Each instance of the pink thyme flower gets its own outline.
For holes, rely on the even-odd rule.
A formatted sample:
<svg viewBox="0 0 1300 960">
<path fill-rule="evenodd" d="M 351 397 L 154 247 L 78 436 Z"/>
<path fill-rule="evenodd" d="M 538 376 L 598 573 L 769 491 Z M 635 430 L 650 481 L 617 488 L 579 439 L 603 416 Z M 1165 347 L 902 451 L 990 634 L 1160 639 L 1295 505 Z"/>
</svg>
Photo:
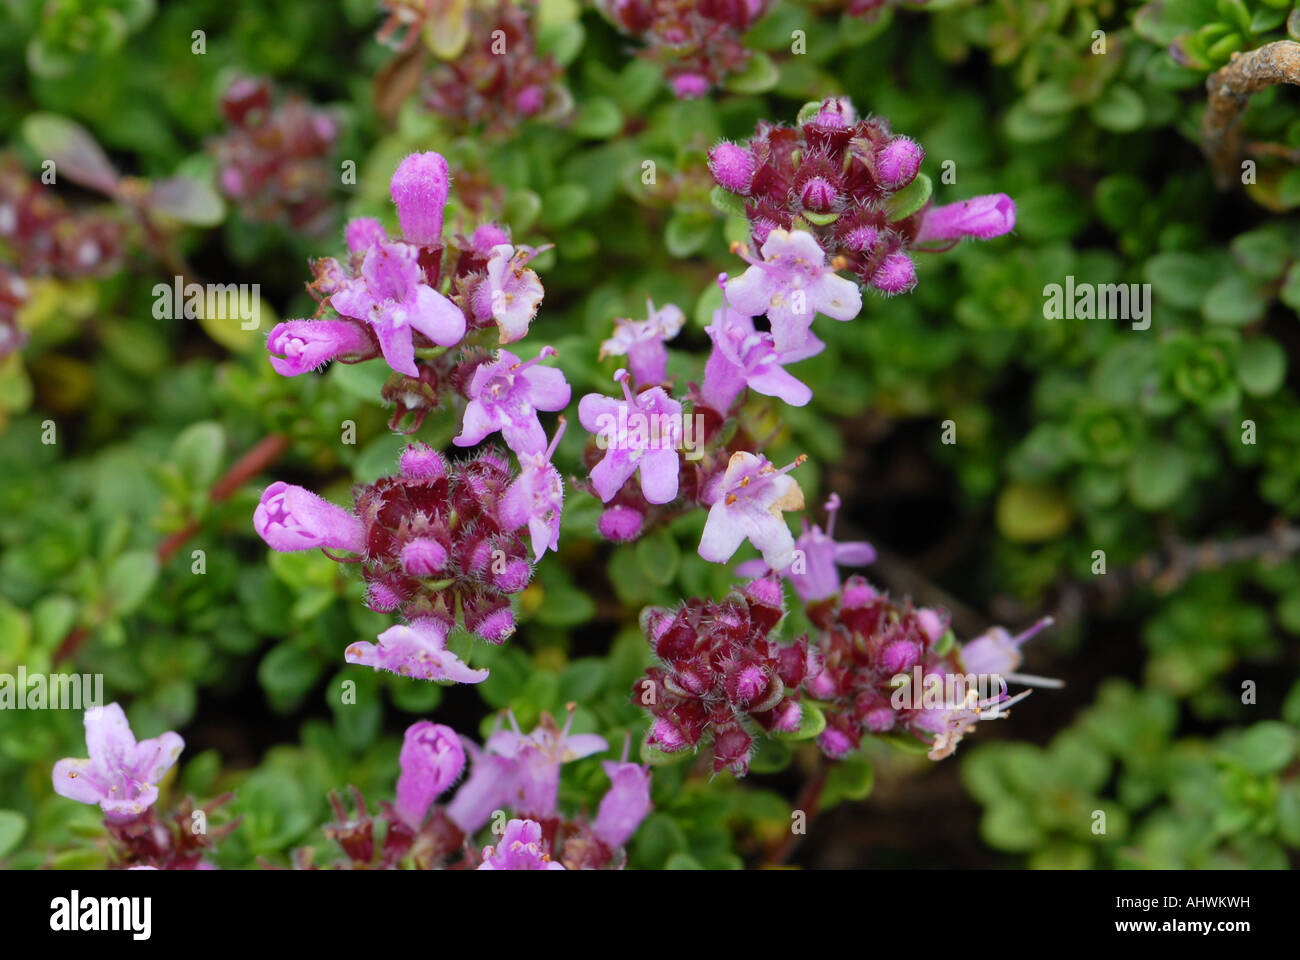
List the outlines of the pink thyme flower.
<svg viewBox="0 0 1300 960">
<path fill-rule="evenodd" d="M 499 730 L 491 735 L 485 745 L 488 752 L 514 760 L 518 767 L 518 775 L 514 785 L 515 798 L 514 809 L 547 818 L 555 813 L 560 770 L 563 764 L 609 749 L 607 741 L 597 734 L 569 734 L 574 715 L 571 711 L 563 728 L 557 728 L 550 714 L 544 714 L 538 727 L 526 736 L 521 732 L 513 714 L 508 715 L 513 730 Z"/>
<path fill-rule="evenodd" d="M 83 718 L 89 759 L 64 758 L 53 767 L 53 788 L 60 796 L 83 803 L 99 805 L 109 821 L 118 823 L 133 820 L 146 812 L 158 799 L 158 782 L 173 765 L 183 749 L 185 743 L 178 734 L 169 731 L 158 737 L 137 743 L 122 709 L 116 702 L 103 707 L 93 707 L 86 710 Z"/>
<path fill-rule="evenodd" d="M 614 335 L 602 343 L 598 359 L 602 360 L 609 356 L 628 356 L 628 364 L 637 385 L 661 384 L 666 378 L 667 351 L 665 342 L 674 338 L 684 325 L 684 314 L 672 303 L 656 311 L 652 301 L 647 299 L 647 320 L 616 319 Z"/>
<path fill-rule="evenodd" d="M 775 349 L 773 334 L 756 331 L 752 318 L 725 307 L 714 312 L 712 324 L 705 328 L 714 344 L 706 366 L 701 392 L 701 399 L 713 409 L 725 414 L 738 394 L 747 387 L 763 395 L 777 397 L 792 406 L 804 406 L 812 399 L 812 390 L 785 370 L 782 366 L 819 354 L 825 345 L 809 332 L 800 348 L 783 351 Z"/>
<path fill-rule="evenodd" d="M 373 351 L 373 345 L 362 329 L 352 322 L 328 320 L 293 320 L 277 324 L 270 333 L 267 342 L 271 365 L 281 376 L 295 376 L 320 367 L 332 358 L 368 354 Z"/>
<path fill-rule="evenodd" d="M 373 218 L 365 217 L 359 217 L 351 220 L 345 225 L 345 242 L 351 254 L 363 255 L 374 245 L 389 242 L 385 229 L 379 221 Z"/>
<path fill-rule="evenodd" d="M 396 787 L 396 810 L 405 823 L 418 831 L 430 806 L 461 775 L 466 763 L 465 751 L 457 734 L 448 727 L 421 720 L 406 730 L 399 758 L 401 770 Z"/>
<path fill-rule="evenodd" d="M 563 486 L 559 472 L 550 462 L 565 430 L 566 420 L 560 416 L 558 429 L 546 451 L 519 454 L 521 473 L 508 487 L 499 509 L 499 516 L 507 529 L 515 529 L 527 522 L 536 560 L 548 549 L 557 551 L 563 500 Z"/>
<path fill-rule="evenodd" d="M 418 248 L 404 243 L 375 243 L 365 253 L 360 276 L 349 281 L 330 297 L 330 303 L 339 314 L 369 323 L 375 334 L 386 362 L 395 370 L 413 377 L 418 375 L 414 355 L 413 330 L 420 333 L 439 346 L 449 347 L 458 344 L 466 331 L 466 320 L 458 307 L 423 281 L 424 274 L 418 263 Z"/>
<path fill-rule="evenodd" d="M 539 361 L 557 354 L 553 347 L 545 346 L 535 358 L 525 362 L 505 349 L 497 350 L 497 360 L 480 364 L 474 372 L 467 391 L 470 401 L 466 408 L 461 433 L 452 440 L 459 447 L 473 446 L 493 432 L 500 431 L 507 445 L 518 455 L 544 450 L 548 444 L 537 411 L 561 411 L 569 402 L 572 391 L 561 370 L 538 365 Z"/>
<path fill-rule="evenodd" d="M 596 834 L 613 851 L 624 845 L 652 809 L 650 794 L 652 775 L 649 767 L 627 761 L 630 737 L 625 742 L 621 761 L 603 761 L 602 766 L 612 785 L 601 800 L 593 827 Z"/>
<path fill-rule="evenodd" d="M 988 239 L 1008 233 L 1015 227 L 1016 211 L 1014 202 L 1005 193 L 980 196 L 956 203 L 928 209 L 924 214 L 915 244 L 949 241 L 954 242 L 966 236 Z"/>
<path fill-rule="evenodd" d="M 929 708 L 916 711 L 911 723 L 916 729 L 934 733 L 933 741 L 927 757 L 935 762 L 951 755 L 965 736 L 974 730 L 978 722 L 1009 717 L 1008 708 L 1021 701 L 1034 691 L 1026 690 L 1009 698 L 1004 692 L 980 701 L 974 689 L 968 691 L 966 704 L 955 709 Z"/>
<path fill-rule="evenodd" d="M 288 552 L 311 549 L 318 547 L 365 554 L 366 548 L 363 523 L 341 507 L 330 503 L 302 487 L 276 481 L 266 489 L 254 514 L 254 527 L 259 536 L 275 551 Z"/>
<path fill-rule="evenodd" d="M 510 245 L 510 235 L 508 231 L 497 223 L 490 221 L 475 228 L 470 240 L 470 248 L 481 258 L 486 261 L 491 258 L 493 249 L 500 245 Z"/>
<path fill-rule="evenodd" d="M 379 634 L 377 644 L 358 642 L 349 646 L 345 653 L 345 662 L 367 666 L 405 676 L 428 680 L 461 683 L 480 683 L 489 675 L 488 669 L 472 669 L 445 647 L 449 626 L 438 618 L 420 618 L 407 625 L 396 625 Z"/>
<path fill-rule="evenodd" d="M 767 315 L 771 323 L 775 349 L 783 352 L 803 348 L 815 314 L 821 313 L 842 321 L 853 319 L 860 312 L 862 304 L 860 288 L 850 280 L 838 276 L 826 262 L 825 254 L 813 234 L 800 230 L 788 231 L 780 228 L 771 230 L 762 246 L 762 260 L 754 258 L 744 244 L 734 248 L 751 265 L 742 275 L 726 282 L 726 295 L 735 311 L 753 316 Z"/>
<path fill-rule="evenodd" d="M 585 428 L 596 435 L 597 443 L 607 452 L 590 474 L 593 487 L 604 503 L 613 498 L 632 475 L 639 470 L 642 493 L 648 502 L 658 504 L 671 502 L 678 494 L 680 460 L 676 449 L 682 440 L 682 405 L 657 386 L 633 395 L 627 383 L 629 373 L 621 368 L 614 376 L 623 388 L 624 399 L 620 400 L 595 393 L 584 396 L 579 405 L 579 420 Z"/>
<path fill-rule="evenodd" d="M 497 847 L 485 846 L 482 852 L 482 862 L 477 869 L 482 870 L 564 870 L 563 865 L 551 859 L 549 854 L 543 851 L 541 824 L 529 819 L 512 819 L 507 825 L 504 833 Z"/>
<path fill-rule="evenodd" d="M 519 340 L 526 334 L 544 295 L 543 287 L 536 273 L 525 265 L 541 251 L 526 247 L 515 247 L 505 242 L 493 247 L 487 266 L 487 282 L 480 287 L 475 308 L 476 318 L 493 320 L 499 328 L 499 343 L 506 344 Z"/>
<path fill-rule="evenodd" d="M 960 661 L 968 673 L 1002 677 L 1007 680 L 1038 686 L 1056 687 L 1064 685 L 1058 680 L 1017 673 L 1017 669 L 1022 661 L 1020 646 L 1054 622 L 1052 617 L 1044 617 L 1019 634 L 1014 636 L 1003 627 L 996 626 L 960 647 Z"/>
<path fill-rule="evenodd" d="M 826 532 L 816 525 L 809 526 L 806 516 L 803 521 L 803 532 L 795 542 L 795 555 L 802 562 L 795 562 L 780 571 L 782 576 L 790 580 L 800 598 L 807 603 L 833 596 L 840 591 L 840 581 L 837 566 L 864 566 L 873 563 L 876 557 L 875 549 L 867 542 L 851 542 L 837 543 L 833 538 L 835 516 L 841 504 L 839 496 L 832 493 L 825 506 L 828 516 Z M 751 577 L 763 575 L 767 568 L 763 560 L 752 560 L 736 567 L 736 576 Z M 920 611 L 934 618 L 931 611 Z"/>
<path fill-rule="evenodd" d="M 445 808 L 448 817 L 467 835 L 475 832 L 491 819 L 493 812 L 507 805 L 516 791 L 516 785 L 519 775 L 519 766 L 513 758 L 500 756 L 487 752 L 468 739 L 462 737 L 462 744 L 469 755 L 471 763 L 468 777 Z"/>
<path fill-rule="evenodd" d="M 448 166 L 444 157 L 434 151 L 409 154 L 397 167 L 390 181 L 390 192 L 397 209 L 403 236 L 407 242 L 420 246 L 440 246 L 444 212 L 449 190 Z"/>
<path fill-rule="evenodd" d="M 778 470 L 765 457 L 746 452 L 732 453 L 727 469 L 709 484 L 705 499 L 711 506 L 698 550 L 699 556 L 711 562 L 726 563 L 746 538 L 762 552 L 764 562 L 773 569 L 783 569 L 793 561 L 794 539 L 782 516 L 782 511 L 803 509 L 804 503 L 802 491 L 788 472 L 807 458 L 802 455 L 785 468 Z"/>
</svg>

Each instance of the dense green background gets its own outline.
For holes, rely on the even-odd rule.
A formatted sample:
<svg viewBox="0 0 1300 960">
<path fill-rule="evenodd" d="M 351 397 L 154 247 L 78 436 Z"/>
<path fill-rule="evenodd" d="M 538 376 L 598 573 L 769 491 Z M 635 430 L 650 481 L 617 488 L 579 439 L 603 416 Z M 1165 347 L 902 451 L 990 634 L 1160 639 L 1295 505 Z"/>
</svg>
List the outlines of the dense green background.
<svg viewBox="0 0 1300 960">
<path fill-rule="evenodd" d="M 216 100 L 231 75 L 253 72 L 339 111 L 345 126 L 336 161 L 355 160 L 359 182 L 336 187 L 337 214 L 392 217 L 387 178 L 406 151 L 434 148 L 499 189 L 486 203 L 525 242 L 557 245 L 535 263 L 547 292 L 532 338 L 556 345 L 576 395 L 606 387 L 615 362 L 595 362 L 614 316 L 640 316 L 647 295 L 688 312 L 669 371 L 699 378 L 718 271 L 739 268 L 726 247 L 744 228 L 711 207 L 704 151 L 720 137 L 745 138 L 760 117 L 791 122 L 804 101 L 841 93 L 923 143 L 938 203 L 999 191 L 1018 203 L 1014 235 L 918 260 L 918 290 L 892 301 L 870 294 L 857 321 L 817 325 L 831 349 L 794 369 L 817 393 L 806 409 L 752 399 L 779 434 L 768 453 L 778 463 L 809 452 L 800 480 L 812 506 L 834 489 L 845 501 L 840 538 L 870 537 L 886 557 L 868 576 L 924 602 L 950 602 L 962 637 L 998 620 L 1014 627 L 1053 611 L 1061 624 L 1031 646 L 1027 670 L 1065 679 L 1064 691 L 1041 691 L 940 765 L 876 744 L 836 767 L 796 862 L 811 866 L 1286 866 L 1300 851 L 1299 563 L 1284 549 L 1178 553 L 1193 569 L 1173 566 L 1167 546 L 1257 538 L 1300 512 L 1300 415 L 1294 370 L 1300 286 L 1300 169 L 1261 159 L 1258 185 L 1216 193 L 1195 140 L 1206 73 L 1236 51 L 1284 37 L 1289 3 L 1239 0 L 1144 6 L 1119 0 L 938 2 L 859 22 L 830 5 L 779 4 L 748 36 L 754 68 L 702 102 L 675 102 L 650 64 L 593 9 L 544 0 L 535 22 L 541 46 L 564 62 L 573 115 L 490 135 L 458 128 L 408 101 L 391 123 L 372 110 L 372 78 L 393 53 L 373 40 L 381 15 L 374 0 L 149 3 L 142 0 L 0 3 L 0 141 L 38 172 L 41 155 L 23 136 L 24 119 L 40 110 L 83 123 L 130 175 L 212 177 L 206 142 L 223 131 Z M 283 862 L 298 845 L 322 848 L 327 791 L 353 782 L 375 800 L 391 797 L 401 729 L 428 716 L 475 736 L 506 706 L 526 725 L 577 700 L 577 729 L 640 738 L 645 718 L 626 701 L 649 654 L 636 626 L 641 606 L 727 591 L 729 572 L 696 557 L 700 513 L 631 547 L 611 548 L 594 537 L 595 500 L 570 496 L 557 557 L 545 560 L 523 602 L 523 628 L 504 649 L 474 648 L 470 662 L 493 669 L 481 688 L 446 689 L 343 665 L 342 649 L 390 623 L 360 606 L 360 580 L 319 554 L 270 554 L 249 521 L 261 487 L 274 476 L 344 499 L 349 483 L 390 473 L 402 441 L 386 431 L 379 361 L 286 381 L 271 371 L 260 334 L 212 336 L 196 323 L 152 319 L 150 288 L 171 273 L 136 248 L 122 273 L 100 281 L 45 281 L 25 317 L 32 343 L 0 366 L 0 672 L 49 670 L 70 631 L 86 636 L 62 669 L 102 673 L 141 737 L 176 728 L 188 743 L 171 795 L 235 791 L 244 822 L 216 856 L 223 867 Z M 814 747 L 766 749 L 742 783 L 681 764 L 656 769 L 653 813 L 629 846 L 632 867 L 754 866 L 788 834 L 792 801 L 817 762 Z M 0 714 L 0 864 L 98 866 L 106 855 L 97 811 L 51 794 L 52 762 L 85 750 L 75 713 Z M 311 315 L 306 258 L 338 252 L 339 241 L 249 222 L 230 208 L 215 227 L 182 229 L 176 240 L 195 269 L 212 282 L 256 283 L 280 317 Z M 1070 275 L 1080 282 L 1150 282 L 1155 306 L 1149 331 L 1115 320 L 1045 320 L 1042 288 Z M 234 459 L 271 431 L 292 440 L 278 464 L 217 507 L 207 493 Z M 1300 148 L 1295 92 L 1272 89 L 1251 101 L 1247 137 Z M 608 783 L 594 757 L 565 769 L 561 804 L 592 807 Z M 200 530 L 161 568 L 154 547 L 193 520 Z M 571 428 L 556 461 L 575 472 L 584 438 Z M 433 415 L 419 437 L 445 445 L 458 425 Z M 56 193 L 77 206 L 103 201 L 62 182 Z M 338 706 L 343 676 L 359 684 L 358 706 Z M 58 444 L 39 442 L 44 419 L 58 422 Z M 806 31 L 807 54 L 790 54 L 792 30 Z M 357 444 L 339 443 L 342 421 L 356 421 Z M 939 443 L 943 420 L 956 422 L 957 444 Z M 192 549 L 206 551 L 206 574 L 191 573 Z M 194 29 L 206 31 L 206 54 L 190 52 Z M 1106 835 L 1091 832 L 1095 809 L 1107 812 Z M 1106 576 L 1093 575 L 1094 550 L 1106 551 Z"/>
</svg>

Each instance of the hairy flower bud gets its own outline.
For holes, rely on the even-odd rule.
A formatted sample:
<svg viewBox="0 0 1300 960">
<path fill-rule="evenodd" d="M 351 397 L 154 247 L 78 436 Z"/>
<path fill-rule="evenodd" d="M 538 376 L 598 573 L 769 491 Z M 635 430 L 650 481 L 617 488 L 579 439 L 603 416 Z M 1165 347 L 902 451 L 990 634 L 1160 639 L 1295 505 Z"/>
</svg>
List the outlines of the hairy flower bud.
<svg viewBox="0 0 1300 960">
<path fill-rule="evenodd" d="M 444 212 L 449 190 L 449 176 L 447 163 L 443 155 L 430 151 L 408 155 L 398 166 L 391 179 L 390 188 L 393 201 L 396 205 L 404 239 L 410 243 L 422 246 L 440 246 Z"/>
<path fill-rule="evenodd" d="M 738 145 L 725 141 L 720 143 L 711 150 L 708 157 L 709 168 L 716 182 L 726 190 L 741 195 L 748 195 L 754 175 L 756 164 L 753 154 L 747 149 Z"/>
</svg>

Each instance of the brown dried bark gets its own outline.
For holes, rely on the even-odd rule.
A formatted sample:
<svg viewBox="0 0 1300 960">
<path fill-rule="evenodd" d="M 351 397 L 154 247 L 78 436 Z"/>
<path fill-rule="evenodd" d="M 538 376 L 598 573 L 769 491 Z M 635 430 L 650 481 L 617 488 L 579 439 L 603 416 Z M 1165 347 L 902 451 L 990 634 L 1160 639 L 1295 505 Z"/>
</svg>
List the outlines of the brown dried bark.
<svg viewBox="0 0 1300 960">
<path fill-rule="evenodd" d="M 1234 53 L 1230 62 L 1206 79 L 1208 102 L 1202 121 L 1202 147 L 1220 188 L 1225 188 L 1239 177 L 1242 157 L 1240 123 L 1240 114 L 1253 94 L 1272 86 L 1285 83 L 1300 86 L 1300 43 L 1284 39 L 1244 53 Z"/>
</svg>

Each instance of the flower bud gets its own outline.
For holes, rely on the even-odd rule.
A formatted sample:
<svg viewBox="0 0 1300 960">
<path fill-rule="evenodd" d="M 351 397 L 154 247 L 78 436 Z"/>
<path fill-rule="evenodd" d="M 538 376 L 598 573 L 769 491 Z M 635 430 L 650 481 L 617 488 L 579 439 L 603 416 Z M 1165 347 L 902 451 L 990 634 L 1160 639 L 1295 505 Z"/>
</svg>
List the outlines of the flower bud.
<svg viewBox="0 0 1300 960">
<path fill-rule="evenodd" d="M 477 227 L 474 231 L 471 238 L 471 246 L 475 254 L 486 260 L 492 256 L 492 248 L 499 245 L 507 245 L 511 243 L 510 234 L 495 222 L 488 222 Z"/>
<path fill-rule="evenodd" d="M 686 748 L 689 744 L 681 729 L 669 719 L 661 717 L 655 720 L 651 732 L 651 742 L 664 752 L 675 752 Z"/>
<path fill-rule="evenodd" d="M 421 443 L 413 443 L 402 453 L 400 463 L 402 475 L 410 479 L 436 481 L 445 476 L 445 464 L 440 453 L 428 445 Z"/>
<path fill-rule="evenodd" d="M 875 152 L 872 165 L 873 173 L 878 184 L 886 190 L 897 190 L 909 184 L 917 175 L 925 153 L 919 144 L 907 137 L 899 136 L 891 139 Z"/>
<path fill-rule="evenodd" d="M 872 286 L 889 295 L 905 293 L 913 288 L 917 281 L 914 264 L 906 253 L 897 252 L 887 255 L 872 276 L 870 281 Z"/>
<path fill-rule="evenodd" d="M 391 612 L 401 605 L 402 597 L 388 585 L 380 581 L 371 581 L 368 585 L 365 603 L 368 608 L 376 612 L 386 613 Z"/>
<path fill-rule="evenodd" d="M 367 217 L 359 217 L 349 221 L 345 228 L 345 240 L 350 251 L 355 254 L 363 254 L 376 244 L 387 242 L 388 238 L 382 225 L 377 220 Z"/>
<path fill-rule="evenodd" d="M 921 650 L 918 644 L 908 640 L 896 640 L 885 645 L 881 651 L 879 661 L 881 669 L 888 675 L 892 675 L 905 672 L 921 660 Z"/>
<path fill-rule="evenodd" d="M 817 738 L 818 745 L 826 755 L 832 759 L 840 759 L 852 750 L 856 745 L 852 737 L 844 731 L 838 728 L 828 726 Z"/>
<path fill-rule="evenodd" d="M 833 185 L 823 177 L 815 176 L 808 180 L 804 185 L 801 192 L 800 201 L 804 209 L 816 213 L 823 213 L 830 212 L 840 199 L 839 194 Z"/>
<path fill-rule="evenodd" d="M 449 190 L 448 162 L 440 154 L 431 151 L 408 155 L 398 166 L 390 182 L 391 196 L 396 205 L 404 239 L 410 243 L 422 246 L 440 246 L 444 212 Z"/>
<path fill-rule="evenodd" d="M 798 730 L 802 720 L 802 708 L 799 702 L 788 697 L 779 702 L 772 712 L 773 718 L 772 731 L 786 733 L 792 733 Z"/>
<path fill-rule="evenodd" d="M 946 618 L 937 611 L 927 608 L 920 608 L 916 613 L 918 624 L 930 643 L 937 644 L 947 630 Z"/>
<path fill-rule="evenodd" d="M 618 543 L 635 540 L 640 534 L 644 517 L 640 512 L 632 508 L 624 506 L 614 506 L 604 511 L 598 521 L 598 530 L 605 539 Z"/>
<path fill-rule="evenodd" d="M 403 570 L 412 576 L 426 578 L 435 576 L 445 568 L 448 558 L 447 550 L 438 541 L 430 537 L 419 537 L 408 542 L 403 546 L 400 556 L 400 560 Z"/>
<path fill-rule="evenodd" d="M 739 726 L 729 726 L 715 733 L 714 745 L 714 769 L 716 773 L 728 768 L 737 776 L 744 776 L 749 770 L 749 755 L 753 742 L 752 738 Z"/>
<path fill-rule="evenodd" d="M 725 141 L 712 148 L 708 157 L 709 168 L 716 182 L 726 190 L 736 194 L 745 195 L 749 193 L 756 167 L 755 157 L 747 148 Z"/>
<path fill-rule="evenodd" d="M 494 573 L 492 578 L 493 586 L 505 593 L 516 593 L 522 590 L 529 584 L 532 574 L 532 568 L 526 560 L 516 558 L 507 562 L 503 570 L 499 573 Z"/>
</svg>

